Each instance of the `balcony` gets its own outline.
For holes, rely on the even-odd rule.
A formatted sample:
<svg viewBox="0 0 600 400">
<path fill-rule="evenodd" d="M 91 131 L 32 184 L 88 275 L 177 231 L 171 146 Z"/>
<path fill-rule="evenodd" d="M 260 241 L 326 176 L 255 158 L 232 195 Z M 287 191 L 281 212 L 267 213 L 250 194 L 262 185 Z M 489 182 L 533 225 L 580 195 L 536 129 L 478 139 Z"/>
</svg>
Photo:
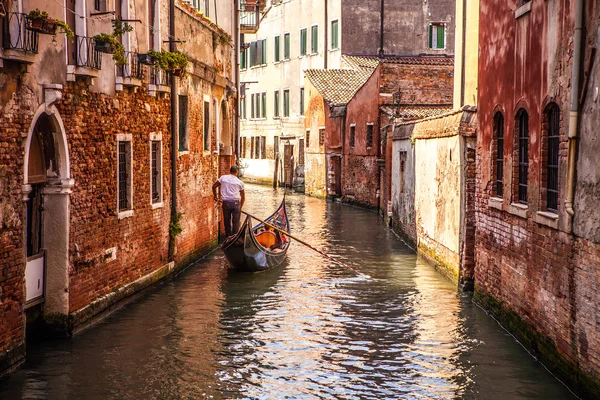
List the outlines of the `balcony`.
<svg viewBox="0 0 600 400">
<path fill-rule="evenodd" d="M 39 36 L 38 32 L 27 29 L 27 14 L 21 13 L 11 13 L 6 14 L 2 19 L 2 45 L 3 49 L 2 58 L 6 60 L 10 60 L 27 64 L 32 64 L 34 61 L 34 57 L 38 52 L 38 48 Z"/>
<path fill-rule="evenodd" d="M 123 90 L 123 87 L 139 87 L 142 85 L 143 73 L 143 68 L 138 59 L 138 52 L 125 52 L 125 57 L 127 61 L 127 64 L 122 66 L 117 66 L 116 90 Z"/>
<path fill-rule="evenodd" d="M 260 24 L 260 19 L 261 15 L 260 11 L 261 7 L 259 4 L 259 0 L 240 0 L 240 33 L 245 34 L 253 34 L 257 32 L 259 28 Z"/>
<path fill-rule="evenodd" d="M 155 67 L 150 70 L 150 78 L 148 90 L 150 95 L 154 96 L 158 93 L 166 93 L 170 92 L 170 75 L 158 67 Z"/>
<path fill-rule="evenodd" d="M 75 65 L 69 65 L 67 71 L 67 81 L 75 81 L 76 76 L 79 76 L 93 78 L 97 78 L 102 65 L 102 53 L 96 50 L 94 39 L 90 37 L 76 36 L 75 37 L 73 53 L 74 58 L 70 63 Z"/>
</svg>

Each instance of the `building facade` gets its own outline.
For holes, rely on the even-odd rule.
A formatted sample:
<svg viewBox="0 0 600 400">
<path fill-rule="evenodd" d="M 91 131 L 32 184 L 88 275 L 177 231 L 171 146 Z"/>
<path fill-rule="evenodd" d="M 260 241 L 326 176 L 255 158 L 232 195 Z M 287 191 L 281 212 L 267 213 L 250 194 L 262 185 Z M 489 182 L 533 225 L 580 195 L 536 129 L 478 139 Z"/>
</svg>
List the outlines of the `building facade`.
<svg viewBox="0 0 600 400">
<path fill-rule="evenodd" d="M 232 163 L 234 140 L 230 117 L 236 108 L 233 57 L 234 45 L 230 33 L 187 4 L 177 3 L 173 9 L 177 28 L 173 33 L 169 24 L 169 3 L 137 0 L 53 2 L 19 0 L 8 3 L 2 21 L 0 64 L 0 304 L 0 374 L 24 360 L 26 338 L 45 332 L 72 334 L 115 303 L 157 281 L 217 241 L 216 209 L 206 200 L 220 165 Z M 150 50 L 167 51 L 173 42 L 186 54 L 189 61 L 181 78 L 152 65 L 145 65 Z M 122 54 L 103 53 L 100 32 L 122 45 Z M 236 21 L 232 4 L 227 21 Z M 46 12 L 49 19 L 38 23 L 41 12 Z M 54 19 L 62 20 L 69 29 L 56 25 Z M 64 34 L 65 30 L 74 32 L 72 39 Z M 188 96 L 188 108 L 184 107 L 183 96 Z M 114 51 L 110 45 L 103 51 Z"/>
<path fill-rule="evenodd" d="M 600 213 L 598 209 L 600 170 L 597 162 L 598 142 L 597 121 L 598 117 L 597 86 L 600 70 L 593 65 L 600 21 L 600 8 L 597 1 L 547 2 L 528 1 L 510 2 L 509 8 L 491 1 L 481 0 L 478 105 L 479 132 L 477 143 L 475 298 L 498 318 L 555 373 L 586 397 L 593 398 L 600 396 L 600 373 L 598 327 L 600 240 L 599 231 Z"/>
</svg>

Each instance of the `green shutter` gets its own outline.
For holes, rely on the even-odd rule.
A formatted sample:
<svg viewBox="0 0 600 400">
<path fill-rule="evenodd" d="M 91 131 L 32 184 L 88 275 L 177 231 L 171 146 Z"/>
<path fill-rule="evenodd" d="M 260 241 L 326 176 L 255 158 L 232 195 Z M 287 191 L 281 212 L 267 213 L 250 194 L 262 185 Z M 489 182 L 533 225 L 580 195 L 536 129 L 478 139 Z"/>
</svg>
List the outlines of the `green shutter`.
<svg viewBox="0 0 600 400">
<path fill-rule="evenodd" d="M 317 27 L 316 25 L 312 27 L 311 38 L 311 53 L 314 54 L 318 52 L 318 25 Z"/>
<path fill-rule="evenodd" d="M 445 30 L 443 25 L 439 25 L 436 27 L 437 35 L 437 46 L 435 46 L 439 49 L 443 49 L 445 47 L 444 44 L 444 36 Z"/>
<path fill-rule="evenodd" d="M 267 64 L 267 58 L 266 39 L 264 39 L 261 41 L 262 45 L 262 64 L 265 65 Z"/>
<path fill-rule="evenodd" d="M 338 49 L 339 46 L 338 41 L 338 21 L 332 21 L 332 49 Z"/>
<path fill-rule="evenodd" d="M 428 27 L 428 46 L 429 48 L 433 48 L 433 26 L 430 24 Z"/>
<path fill-rule="evenodd" d="M 284 37 L 284 58 L 285 60 L 289 60 L 290 58 L 290 34 L 285 34 Z"/>
<path fill-rule="evenodd" d="M 279 62 L 280 60 L 280 36 L 276 36 L 275 38 L 274 47 L 274 54 L 275 62 Z"/>
</svg>

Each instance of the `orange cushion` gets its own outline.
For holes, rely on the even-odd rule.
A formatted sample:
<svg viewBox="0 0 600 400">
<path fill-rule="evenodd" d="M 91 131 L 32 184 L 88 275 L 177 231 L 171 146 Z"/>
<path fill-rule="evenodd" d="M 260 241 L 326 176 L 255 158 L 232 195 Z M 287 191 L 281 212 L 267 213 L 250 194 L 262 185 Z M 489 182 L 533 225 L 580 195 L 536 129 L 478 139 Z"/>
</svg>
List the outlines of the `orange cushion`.
<svg viewBox="0 0 600 400">
<path fill-rule="evenodd" d="M 259 243 L 263 246 L 269 248 L 277 243 L 277 236 L 271 231 L 264 231 L 256 235 L 256 238 L 258 242 Z"/>
</svg>

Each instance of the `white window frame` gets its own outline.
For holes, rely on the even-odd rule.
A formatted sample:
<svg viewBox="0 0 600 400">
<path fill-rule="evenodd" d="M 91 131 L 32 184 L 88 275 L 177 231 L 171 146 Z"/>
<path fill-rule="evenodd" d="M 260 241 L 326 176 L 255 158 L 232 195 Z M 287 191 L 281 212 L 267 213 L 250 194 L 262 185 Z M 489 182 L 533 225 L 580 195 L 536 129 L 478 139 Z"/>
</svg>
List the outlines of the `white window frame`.
<svg viewBox="0 0 600 400">
<path fill-rule="evenodd" d="M 118 219 L 122 219 L 131 217 L 134 215 L 133 190 L 133 147 L 132 134 L 117 134 L 116 138 L 116 206 Z M 129 173 L 127 187 L 128 204 L 131 205 L 129 209 L 121 211 L 119 207 L 119 147 L 120 142 L 129 142 L 129 156 L 128 160 L 129 164 Z"/>
<path fill-rule="evenodd" d="M 151 209 L 163 208 L 164 204 L 164 200 L 163 196 L 164 192 L 163 171 L 163 149 L 162 132 L 151 132 L 149 136 L 149 149 L 150 171 L 150 199 Z M 156 142 L 155 141 L 160 143 L 159 146 L 159 152 L 157 165 L 159 177 L 157 179 L 160 185 L 159 190 L 159 200 L 155 202 L 152 198 L 152 193 L 153 189 L 152 184 L 152 142 Z"/>
<path fill-rule="evenodd" d="M 429 50 L 440 51 L 446 50 L 447 46 L 447 23 L 443 22 L 432 22 L 428 24 L 427 39 L 427 46 Z M 434 43 L 434 39 L 435 39 L 435 43 L 437 43 L 437 32 L 435 35 L 433 32 L 433 28 L 435 27 L 439 27 L 439 26 L 443 27 L 444 31 L 444 46 L 441 48 L 435 47 Z M 429 27 L 431 27 L 432 36 L 431 39 L 432 43 L 431 47 L 429 47 Z"/>
</svg>

